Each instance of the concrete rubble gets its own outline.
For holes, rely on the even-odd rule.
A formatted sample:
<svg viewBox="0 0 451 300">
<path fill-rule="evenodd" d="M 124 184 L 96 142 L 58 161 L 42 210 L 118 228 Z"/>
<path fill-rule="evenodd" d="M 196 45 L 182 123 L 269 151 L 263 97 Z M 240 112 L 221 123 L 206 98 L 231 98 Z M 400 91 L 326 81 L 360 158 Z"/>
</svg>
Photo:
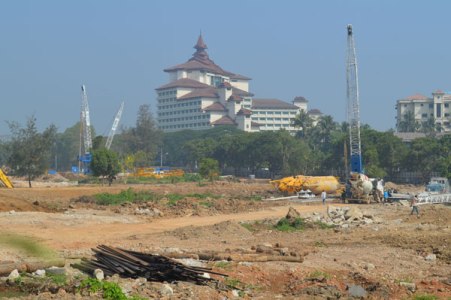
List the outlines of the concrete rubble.
<svg viewBox="0 0 451 300">
<path fill-rule="evenodd" d="M 314 213 L 306 217 L 304 221 L 313 223 L 317 222 L 321 222 L 326 224 L 330 226 L 334 226 L 342 228 L 347 228 L 364 225 L 375 224 L 379 224 L 383 221 L 378 217 L 368 212 L 362 212 L 359 208 L 355 206 L 349 207 L 340 207 L 331 205 L 327 205 L 327 215 L 322 215 L 318 213 Z"/>
</svg>

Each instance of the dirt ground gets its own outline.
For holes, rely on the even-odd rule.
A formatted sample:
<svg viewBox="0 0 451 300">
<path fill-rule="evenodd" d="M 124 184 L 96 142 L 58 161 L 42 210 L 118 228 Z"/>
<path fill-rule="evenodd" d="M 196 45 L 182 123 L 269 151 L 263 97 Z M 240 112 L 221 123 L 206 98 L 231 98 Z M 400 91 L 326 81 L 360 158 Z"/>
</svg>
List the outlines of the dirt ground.
<svg viewBox="0 0 451 300">
<path fill-rule="evenodd" d="M 421 217 L 410 216 L 410 207 L 399 204 L 376 204 L 366 205 L 333 203 L 337 207 L 357 207 L 366 214 L 377 217 L 378 221 L 349 227 L 322 228 L 313 227 L 293 232 L 277 231 L 273 225 L 288 212 L 290 206 L 296 209 L 304 219 L 314 215 L 326 216 L 328 207 L 316 202 L 308 204 L 288 201 L 264 201 L 260 199 L 277 196 L 269 182 L 244 180 L 240 182 L 190 183 L 141 185 L 85 186 L 74 186 L 45 183 L 33 188 L 0 189 L 0 226 L 2 235 L 18 235 L 33 238 L 52 249 L 69 264 L 92 254 L 91 249 L 103 244 L 144 252 L 165 254 L 174 253 L 184 254 L 221 253 L 237 254 L 255 252 L 256 248 L 282 249 L 303 258 L 303 262 L 277 261 L 256 261 L 234 260 L 221 262 L 203 261 L 204 265 L 228 275 L 228 279 L 218 278 L 234 288 L 223 289 L 180 282 L 169 284 L 174 291 L 171 296 L 161 294 L 161 283 L 147 283 L 133 288 L 144 298 L 187 299 L 347 299 L 356 296 L 353 290 L 361 288 L 365 292 L 360 297 L 370 299 L 412 299 L 419 295 L 433 295 L 440 299 L 451 299 L 451 207 L 444 205 L 424 205 L 420 207 Z M 92 201 L 93 195 L 101 193 L 118 193 L 129 188 L 154 192 L 162 196 L 162 201 L 110 206 L 97 205 Z M 0 243 L 0 263 L 27 261 L 27 255 Z M 38 295 L 22 295 L 16 299 L 75 299 L 75 294 L 61 290 L 43 292 Z M 175 193 L 192 195 L 173 204 L 163 196 Z M 396 186 L 400 192 L 418 192 L 422 187 L 408 186 Z M 193 194 L 210 195 L 201 199 Z"/>
</svg>

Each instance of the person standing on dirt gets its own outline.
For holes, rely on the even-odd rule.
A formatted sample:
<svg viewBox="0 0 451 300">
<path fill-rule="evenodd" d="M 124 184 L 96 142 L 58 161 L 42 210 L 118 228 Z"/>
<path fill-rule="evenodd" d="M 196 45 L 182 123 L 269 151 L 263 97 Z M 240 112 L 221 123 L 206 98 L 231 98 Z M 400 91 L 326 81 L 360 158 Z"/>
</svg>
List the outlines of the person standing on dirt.
<svg viewBox="0 0 451 300">
<path fill-rule="evenodd" d="M 326 192 L 324 189 L 321 194 L 322 202 L 324 206 L 326 201 L 327 196 Z"/>
<path fill-rule="evenodd" d="M 418 199 L 417 195 L 414 195 L 411 199 L 411 204 L 412 210 L 410 215 L 414 215 L 413 214 L 415 211 L 418 218 L 419 217 L 418 200 Z"/>
</svg>

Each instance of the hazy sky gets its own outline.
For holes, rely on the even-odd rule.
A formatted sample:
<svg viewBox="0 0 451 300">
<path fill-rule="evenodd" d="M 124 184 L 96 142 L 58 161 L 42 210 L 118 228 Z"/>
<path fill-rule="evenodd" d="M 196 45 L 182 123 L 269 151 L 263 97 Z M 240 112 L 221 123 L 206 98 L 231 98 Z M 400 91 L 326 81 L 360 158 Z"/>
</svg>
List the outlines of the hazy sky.
<svg viewBox="0 0 451 300">
<path fill-rule="evenodd" d="M 211 58 L 224 69 L 252 77 L 250 88 L 257 98 L 277 98 L 290 102 L 295 96 L 305 96 L 309 101 L 309 108 L 317 108 L 337 121 L 345 121 L 346 87 L 345 77 L 346 43 L 346 24 L 353 23 L 359 68 L 361 121 L 378 130 L 386 130 L 395 127 L 395 101 L 415 93 L 429 95 L 436 89 L 451 91 L 451 1 L 342 0 L 280 1 L 247 0 L 207 1 L 82 1 L 45 1 L 1 0 L 0 8 L 0 135 L 9 133 L 6 121 L 18 121 L 23 124 L 28 116 L 35 115 L 41 130 L 53 122 L 62 131 L 79 120 L 81 99 L 79 86 L 84 83 L 87 88 L 92 122 L 98 134 L 107 134 L 121 101 L 125 101 L 122 123 L 130 127 L 134 124 L 139 104 L 150 103 L 155 113 L 155 88 L 168 82 L 168 76 L 162 69 L 187 61 L 194 51 L 193 47 L 201 29 Z"/>
</svg>

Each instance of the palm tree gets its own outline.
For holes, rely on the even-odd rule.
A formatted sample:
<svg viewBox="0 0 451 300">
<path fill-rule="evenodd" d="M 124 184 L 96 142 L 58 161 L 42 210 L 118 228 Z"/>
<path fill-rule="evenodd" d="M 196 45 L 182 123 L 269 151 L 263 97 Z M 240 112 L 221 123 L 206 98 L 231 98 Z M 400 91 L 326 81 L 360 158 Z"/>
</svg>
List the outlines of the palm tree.
<svg viewBox="0 0 451 300">
<path fill-rule="evenodd" d="M 417 132 L 420 127 L 421 126 L 419 122 L 415 120 L 415 116 L 413 112 L 414 111 L 408 111 L 403 115 L 403 119 L 399 122 L 399 125 L 398 130 L 401 132 Z"/>
<path fill-rule="evenodd" d="M 300 129 L 300 131 L 296 135 L 302 138 L 303 138 L 307 137 L 309 130 L 312 128 L 313 124 L 313 120 L 308 114 L 305 110 L 300 110 L 299 114 L 295 116 L 294 120 L 293 121 L 293 126 Z"/>
<path fill-rule="evenodd" d="M 430 117 L 424 122 L 422 122 L 421 127 L 421 131 L 427 135 L 433 135 L 436 129 L 436 126 L 434 117 Z"/>
<path fill-rule="evenodd" d="M 337 125 L 334 121 L 331 115 L 326 115 L 321 117 L 317 125 L 319 129 L 320 134 L 322 138 L 322 140 L 326 145 L 329 144 L 331 132 L 336 129 Z"/>
</svg>

